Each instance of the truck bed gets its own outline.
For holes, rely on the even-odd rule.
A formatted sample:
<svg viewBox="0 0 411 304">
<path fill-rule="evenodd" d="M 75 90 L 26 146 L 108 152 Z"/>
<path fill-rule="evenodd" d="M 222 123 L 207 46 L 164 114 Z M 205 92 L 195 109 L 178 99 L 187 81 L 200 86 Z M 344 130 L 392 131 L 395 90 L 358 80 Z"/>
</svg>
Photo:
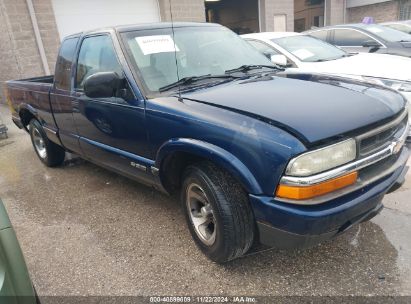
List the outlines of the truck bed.
<svg viewBox="0 0 411 304">
<path fill-rule="evenodd" d="M 41 93 L 48 92 L 53 84 L 54 80 L 54 75 L 50 75 L 46 76 L 36 77 L 17 80 L 11 80 L 6 82 L 6 89 L 12 105 L 14 105 L 13 100 L 17 97 L 18 93 L 29 92 L 36 92 Z"/>
<path fill-rule="evenodd" d="M 14 113 L 12 113 L 14 122 L 20 127 L 26 126 L 32 117 L 27 114 L 28 112 L 36 114 L 42 117 L 43 123 L 51 129 L 56 129 L 51 109 L 50 98 L 50 91 L 53 85 L 54 75 L 47 75 L 49 76 L 44 76 L 24 79 L 7 81 L 5 85 L 7 100 Z"/>
</svg>

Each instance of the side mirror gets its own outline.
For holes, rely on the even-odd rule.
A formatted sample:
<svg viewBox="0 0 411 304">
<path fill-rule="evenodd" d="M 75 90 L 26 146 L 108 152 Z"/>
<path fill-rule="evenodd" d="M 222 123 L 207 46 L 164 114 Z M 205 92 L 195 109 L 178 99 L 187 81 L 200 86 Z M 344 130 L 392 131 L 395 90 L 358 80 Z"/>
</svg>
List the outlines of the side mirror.
<svg viewBox="0 0 411 304">
<path fill-rule="evenodd" d="M 274 63 L 280 66 L 287 66 L 288 62 L 287 57 L 285 55 L 279 54 L 275 54 L 277 55 L 271 55 L 270 60 Z"/>
<path fill-rule="evenodd" d="M 381 44 L 374 40 L 368 40 L 364 42 L 362 46 L 365 47 L 376 48 L 380 48 L 381 46 Z"/>
<path fill-rule="evenodd" d="M 118 74 L 114 72 L 99 72 L 88 76 L 84 83 L 84 91 L 86 96 L 92 98 L 107 98 L 112 97 L 116 95 L 116 91 L 121 87 L 122 80 Z"/>
</svg>

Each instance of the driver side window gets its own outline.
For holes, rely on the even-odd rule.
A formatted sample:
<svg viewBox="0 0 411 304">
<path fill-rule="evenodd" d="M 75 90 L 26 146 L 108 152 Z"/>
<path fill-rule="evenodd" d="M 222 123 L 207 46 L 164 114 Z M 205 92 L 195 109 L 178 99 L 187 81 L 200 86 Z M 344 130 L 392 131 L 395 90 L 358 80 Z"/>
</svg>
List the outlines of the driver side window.
<svg viewBox="0 0 411 304">
<path fill-rule="evenodd" d="M 113 45 L 110 36 L 106 35 L 97 36 L 89 37 L 84 39 L 81 46 L 77 64 L 76 89 L 83 90 L 84 86 L 84 82 L 87 78 L 89 76 L 98 72 L 116 72 L 121 78 L 123 74 L 121 66 L 117 59 Z"/>
</svg>

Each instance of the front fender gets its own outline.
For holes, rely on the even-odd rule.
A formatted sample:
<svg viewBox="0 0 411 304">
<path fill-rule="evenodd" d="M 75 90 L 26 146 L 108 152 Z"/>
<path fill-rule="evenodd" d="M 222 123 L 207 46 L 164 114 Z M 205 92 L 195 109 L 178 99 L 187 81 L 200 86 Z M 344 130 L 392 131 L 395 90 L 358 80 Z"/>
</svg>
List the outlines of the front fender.
<svg viewBox="0 0 411 304">
<path fill-rule="evenodd" d="M 163 144 L 159 149 L 156 156 L 155 166 L 161 169 L 162 163 L 166 157 L 178 152 L 183 152 L 192 154 L 209 160 L 223 168 L 232 174 L 242 185 L 249 194 L 262 194 L 262 189 L 254 176 L 246 166 L 237 158 L 229 152 L 215 145 L 200 140 L 185 138 L 178 138 L 176 139 L 172 139 Z"/>
</svg>

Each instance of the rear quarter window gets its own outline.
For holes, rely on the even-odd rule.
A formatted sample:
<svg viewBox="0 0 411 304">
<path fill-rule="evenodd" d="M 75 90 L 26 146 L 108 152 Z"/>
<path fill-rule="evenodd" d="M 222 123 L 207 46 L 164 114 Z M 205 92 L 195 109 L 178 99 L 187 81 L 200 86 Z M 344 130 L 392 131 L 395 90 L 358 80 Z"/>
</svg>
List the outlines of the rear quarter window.
<svg viewBox="0 0 411 304">
<path fill-rule="evenodd" d="M 61 90 L 66 90 L 66 91 L 70 90 L 71 67 L 73 61 L 77 43 L 79 38 L 70 38 L 63 41 L 60 50 L 57 60 L 56 64 L 55 75 L 55 88 Z"/>
</svg>

